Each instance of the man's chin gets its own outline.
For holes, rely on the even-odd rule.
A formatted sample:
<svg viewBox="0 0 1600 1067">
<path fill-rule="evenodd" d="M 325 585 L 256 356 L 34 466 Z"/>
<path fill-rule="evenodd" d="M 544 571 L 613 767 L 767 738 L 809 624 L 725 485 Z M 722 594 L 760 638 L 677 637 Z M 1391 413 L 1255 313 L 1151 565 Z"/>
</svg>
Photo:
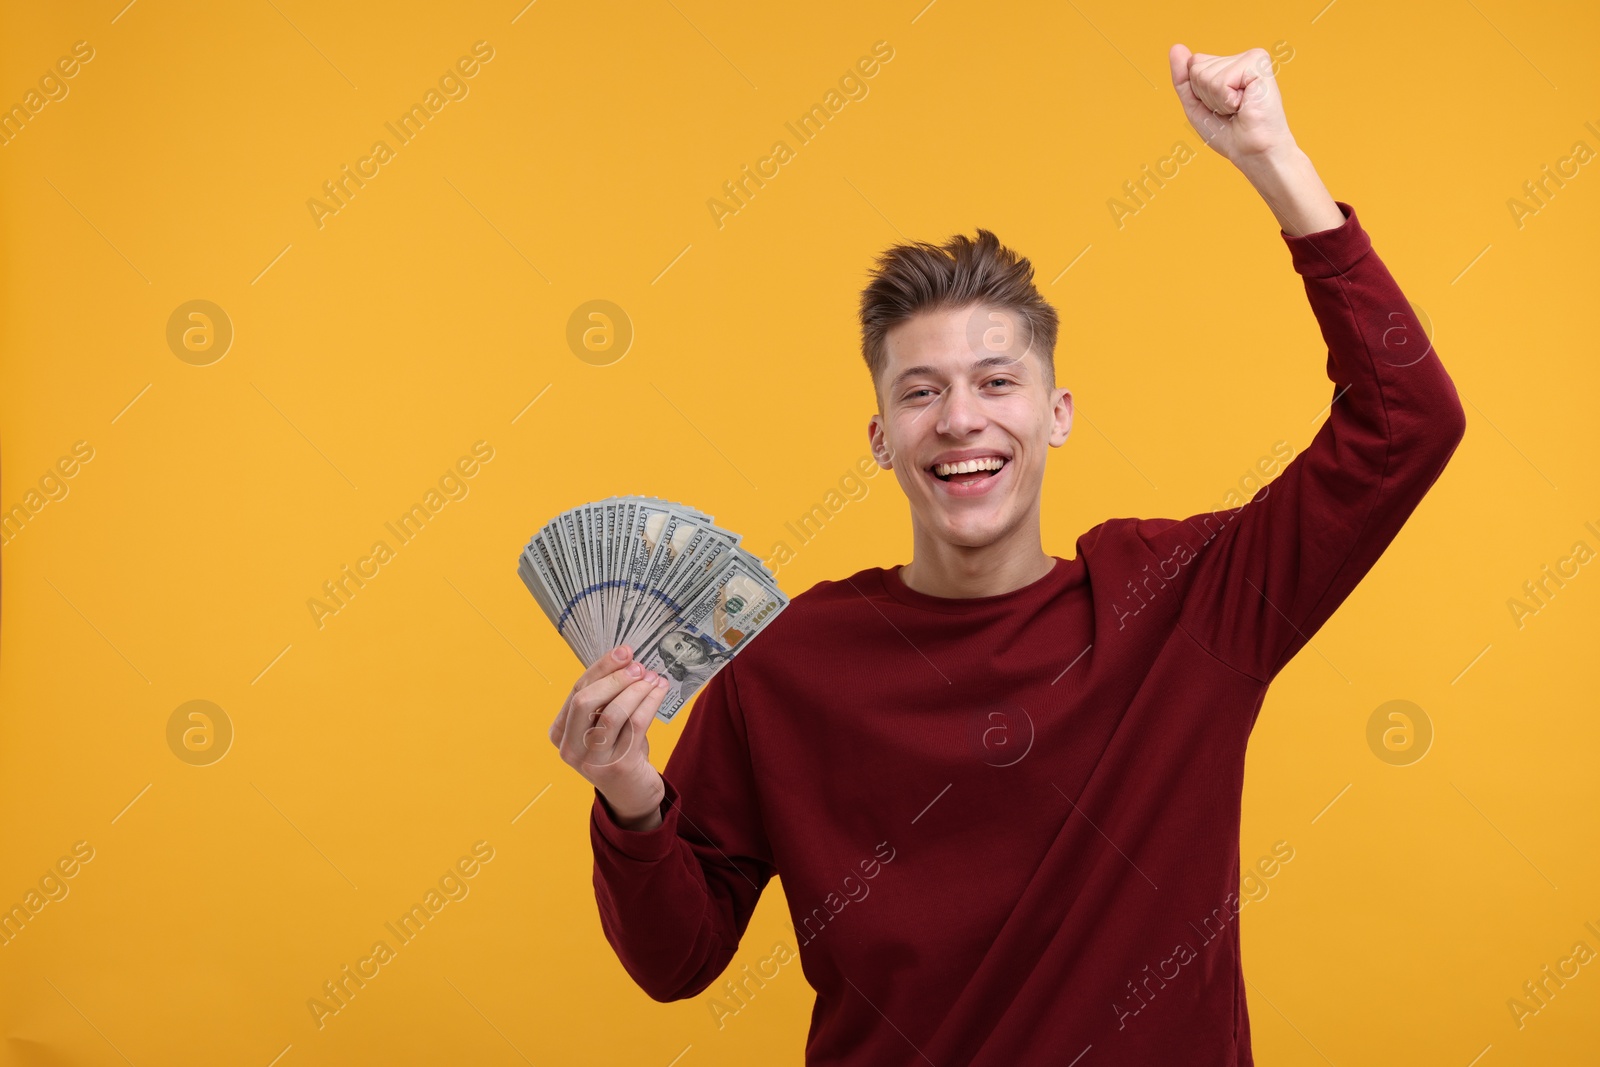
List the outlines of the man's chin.
<svg viewBox="0 0 1600 1067">
<path fill-rule="evenodd" d="M 964 548 L 984 548 L 1000 540 L 1007 526 L 1003 509 L 987 505 L 980 513 L 975 509 L 964 515 L 953 515 L 939 508 L 934 515 L 926 516 L 926 527 L 934 532 L 937 539 L 948 544 Z"/>
</svg>

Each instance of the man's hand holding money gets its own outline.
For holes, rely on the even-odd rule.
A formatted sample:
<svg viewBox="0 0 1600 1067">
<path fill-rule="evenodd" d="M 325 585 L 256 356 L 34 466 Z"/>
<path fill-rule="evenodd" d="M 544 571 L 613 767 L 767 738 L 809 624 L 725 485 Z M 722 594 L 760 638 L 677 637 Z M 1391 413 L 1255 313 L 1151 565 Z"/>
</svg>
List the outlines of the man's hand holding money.
<svg viewBox="0 0 1600 1067">
<path fill-rule="evenodd" d="M 557 746 L 563 760 L 599 790 L 621 827 L 643 831 L 661 825 L 660 806 L 665 794 L 662 776 L 649 762 L 646 732 L 670 687 L 667 679 L 633 661 L 631 648 L 623 644 L 604 655 L 579 676 L 550 729 L 550 740 Z"/>
</svg>

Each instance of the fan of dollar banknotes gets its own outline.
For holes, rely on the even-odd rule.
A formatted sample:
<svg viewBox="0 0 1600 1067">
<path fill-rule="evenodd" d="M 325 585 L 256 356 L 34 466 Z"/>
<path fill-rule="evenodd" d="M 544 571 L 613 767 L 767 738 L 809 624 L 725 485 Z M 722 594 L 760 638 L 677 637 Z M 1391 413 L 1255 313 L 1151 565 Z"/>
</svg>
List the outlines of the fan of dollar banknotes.
<svg viewBox="0 0 1600 1067">
<path fill-rule="evenodd" d="M 790 603 L 762 562 L 739 545 L 741 537 L 715 525 L 712 517 L 685 505 L 645 496 L 620 496 L 575 507 L 556 516 L 528 541 L 520 556 L 518 573 L 538 604 L 586 667 L 621 643 L 633 648 L 633 659 L 668 679 L 669 689 L 655 716 L 669 722 L 697 691 Z"/>
</svg>

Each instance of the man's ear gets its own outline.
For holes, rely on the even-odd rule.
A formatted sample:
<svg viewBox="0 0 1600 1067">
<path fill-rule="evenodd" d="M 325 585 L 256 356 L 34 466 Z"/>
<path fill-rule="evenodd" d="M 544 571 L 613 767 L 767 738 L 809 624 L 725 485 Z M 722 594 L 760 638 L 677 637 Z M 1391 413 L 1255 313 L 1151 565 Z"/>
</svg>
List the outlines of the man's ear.
<svg viewBox="0 0 1600 1067">
<path fill-rule="evenodd" d="M 868 428 L 869 444 L 870 449 L 880 468 L 884 470 L 893 470 L 892 451 L 888 444 L 883 429 L 883 422 L 881 414 L 874 414 L 869 420 Z"/>
<path fill-rule="evenodd" d="M 1053 390 L 1052 425 L 1049 443 L 1051 447 L 1060 447 L 1066 442 L 1071 430 L 1073 419 L 1073 405 L 1071 391 L 1064 387 Z"/>
</svg>

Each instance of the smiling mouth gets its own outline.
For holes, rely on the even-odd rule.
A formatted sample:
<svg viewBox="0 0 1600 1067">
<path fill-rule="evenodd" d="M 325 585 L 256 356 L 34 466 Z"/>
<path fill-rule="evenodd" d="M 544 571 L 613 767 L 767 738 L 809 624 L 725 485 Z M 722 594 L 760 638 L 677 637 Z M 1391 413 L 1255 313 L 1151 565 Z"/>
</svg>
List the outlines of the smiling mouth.
<svg viewBox="0 0 1600 1067">
<path fill-rule="evenodd" d="M 1008 465 L 1010 461 L 1000 457 L 995 457 L 1000 459 L 1000 465 L 991 469 L 981 469 L 976 471 L 944 474 L 940 474 L 932 467 L 928 468 L 928 472 L 934 477 L 944 482 L 962 485 L 975 484 L 996 475 Z"/>
</svg>

